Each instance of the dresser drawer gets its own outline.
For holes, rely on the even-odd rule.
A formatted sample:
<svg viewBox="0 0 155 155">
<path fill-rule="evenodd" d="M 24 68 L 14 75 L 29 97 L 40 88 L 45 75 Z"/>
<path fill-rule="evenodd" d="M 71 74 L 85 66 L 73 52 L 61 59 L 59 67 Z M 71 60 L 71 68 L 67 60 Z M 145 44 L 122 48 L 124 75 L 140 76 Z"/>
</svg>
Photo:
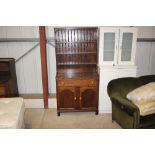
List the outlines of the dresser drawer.
<svg viewBox="0 0 155 155">
<path fill-rule="evenodd" d="M 98 82 L 97 80 L 93 79 L 89 80 L 57 80 L 57 85 L 60 86 L 96 86 Z"/>
</svg>

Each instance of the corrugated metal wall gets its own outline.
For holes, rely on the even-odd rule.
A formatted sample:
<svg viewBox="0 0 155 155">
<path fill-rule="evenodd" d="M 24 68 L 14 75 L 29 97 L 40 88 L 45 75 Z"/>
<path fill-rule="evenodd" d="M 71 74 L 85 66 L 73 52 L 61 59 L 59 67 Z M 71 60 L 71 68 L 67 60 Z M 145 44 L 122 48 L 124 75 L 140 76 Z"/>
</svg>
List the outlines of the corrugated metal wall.
<svg viewBox="0 0 155 155">
<path fill-rule="evenodd" d="M 138 67 L 137 72 L 137 76 L 140 76 L 150 74 L 155 74 L 155 60 L 154 62 L 155 58 L 155 42 L 139 42 L 137 43 L 136 60 L 136 64 Z M 151 26 L 149 27 L 138 27 L 138 38 L 155 38 L 155 27 Z"/>
<path fill-rule="evenodd" d="M 40 51 L 39 46 L 27 55 L 22 59 L 16 63 L 16 69 L 19 92 L 22 94 L 25 93 L 42 93 L 41 73 L 40 56 Z M 23 42 L 9 42 L 7 43 L 0 43 L 0 57 L 13 57 L 13 58 L 17 59 L 32 47 L 37 43 Z M 31 38 L 38 37 L 38 27 L 0 27 L 0 38 Z"/>
<path fill-rule="evenodd" d="M 31 53 L 27 55 L 22 59 L 16 63 L 16 68 L 17 76 L 19 91 L 21 94 L 30 93 L 42 93 L 42 81 L 41 74 L 40 53 L 40 48 L 38 45 L 38 47 L 34 49 Z M 155 74 L 155 41 L 154 43 L 146 42 L 138 42 L 137 45 L 136 63 L 138 67 L 138 71 L 137 75 L 139 76 L 149 74 Z M 38 38 L 39 36 L 38 31 L 38 27 L 26 27 L 23 26 L 19 27 L 0 27 L 0 38 Z M 0 57 L 13 57 L 16 59 L 18 58 L 36 44 L 37 43 L 19 42 L 12 43 L 8 42 L 9 43 L 0 43 Z M 49 77 L 48 75 L 49 85 L 49 92 L 51 93 L 55 93 L 56 91 L 56 85 L 55 80 L 56 70 L 55 53 L 55 49 L 51 45 L 47 44 L 47 53 L 48 67 L 48 71 Z M 138 38 L 150 38 L 154 37 L 155 39 L 155 27 L 138 27 Z M 47 37 L 54 37 L 54 31 L 53 27 L 46 27 L 46 33 Z"/>
</svg>

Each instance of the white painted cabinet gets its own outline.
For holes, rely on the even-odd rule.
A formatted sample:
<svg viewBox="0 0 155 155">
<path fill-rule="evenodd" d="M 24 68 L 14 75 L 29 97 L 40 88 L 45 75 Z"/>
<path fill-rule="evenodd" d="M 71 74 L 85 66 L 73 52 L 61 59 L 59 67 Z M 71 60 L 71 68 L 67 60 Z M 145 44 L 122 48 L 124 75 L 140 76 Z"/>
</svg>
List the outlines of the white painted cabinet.
<svg viewBox="0 0 155 155">
<path fill-rule="evenodd" d="M 107 93 L 107 86 L 110 81 L 114 79 L 125 77 L 136 77 L 136 70 L 137 70 L 135 66 L 133 66 L 126 68 L 122 68 L 106 66 L 104 67 L 105 66 L 101 67 L 100 66 L 99 72 L 100 76 L 99 93 L 99 113 L 111 113 L 111 102 L 109 97 Z"/>
<path fill-rule="evenodd" d="M 137 38 L 137 29 L 133 27 L 112 27 L 108 28 L 104 27 L 101 27 L 100 30 L 99 51 L 99 65 L 98 63 L 99 69 L 100 78 L 99 91 L 99 112 L 102 113 L 111 113 L 111 102 L 109 97 L 107 93 L 107 86 L 108 84 L 111 80 L 123 77 L 136 77 L 137 69 L 135 65 L 136 44 Z"/>
<path fill-rule="evenodd" d="M 125 27 L 119 28 L 115 28 L 109 27 L 111 28 L 101 27 L 100 30 L 99 50 L 99 64 L 100 66 L 105 65 L 110 65 L 114 66 L 119 65 L 134 65 L 135 59 L 136 44 L 137 34 L 137 29 L 133 27 L 129 28 L 123 28 Z"/>
</svg>

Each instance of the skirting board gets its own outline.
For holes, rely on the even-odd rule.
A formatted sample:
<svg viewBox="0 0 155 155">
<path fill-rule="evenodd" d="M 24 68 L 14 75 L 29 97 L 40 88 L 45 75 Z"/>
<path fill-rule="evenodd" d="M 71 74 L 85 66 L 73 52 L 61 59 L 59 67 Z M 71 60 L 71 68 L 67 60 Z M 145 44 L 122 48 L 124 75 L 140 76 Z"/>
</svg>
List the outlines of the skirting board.
<svg viewBox="0 0 155 155">
<path fill-rule="evenodd" d="M 99 113 L 112 113 L 112 107 L 110 106 L 99 106 Z"/>
<path fill-rule="evenodd" d="M 44 108 L 44 106 L 43 99 L 24 99 L 25 107 L 26 108 Z M 99 106 L 99 113 L 111 113 L 111 107 L 109 106 L 105 106 L 103 107 Z M 52 108 L 57 108 L 56 98 L 51 98 L 48 100 L 49 106 L 47 107 Z"/>
</svg>

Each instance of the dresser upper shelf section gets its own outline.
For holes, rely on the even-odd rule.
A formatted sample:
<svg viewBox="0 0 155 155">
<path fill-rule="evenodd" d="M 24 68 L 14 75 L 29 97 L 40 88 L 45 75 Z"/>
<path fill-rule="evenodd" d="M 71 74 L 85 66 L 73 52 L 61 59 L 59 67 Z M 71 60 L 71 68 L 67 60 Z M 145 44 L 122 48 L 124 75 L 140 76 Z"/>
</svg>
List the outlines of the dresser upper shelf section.
<svg viewBox="0 0 155 155">
<path fill-rule="evenodd" d="M 81 68 L 81 72 L 85 70 L 85 67 L 90 68 L 91 71 L 93 66 L 93 68 L 96 68 L 97 66 L 97 62 L 98 40 L 98 29 L 94 27 L 92 29 L 91 27 L 87 28 L 81 27 L 82 28 L 76 27 L 72 28 L 55 28 L 55 44 L 57 71 L 58 72 L 63 70 L 61 69 L 73 69 L 77 70 L 77 69 Z"/>
<path fill-rule="evenodd" d="M 96 43 L 97 33 L 97 28 L 93 27 L 95 28 L 87 28 L 81 27 L 83 28 L 74 27 L 76 28 L 55 28 L 55 43 L 70 43 L 68 44 L 73 43 Z"/>
</svg>

